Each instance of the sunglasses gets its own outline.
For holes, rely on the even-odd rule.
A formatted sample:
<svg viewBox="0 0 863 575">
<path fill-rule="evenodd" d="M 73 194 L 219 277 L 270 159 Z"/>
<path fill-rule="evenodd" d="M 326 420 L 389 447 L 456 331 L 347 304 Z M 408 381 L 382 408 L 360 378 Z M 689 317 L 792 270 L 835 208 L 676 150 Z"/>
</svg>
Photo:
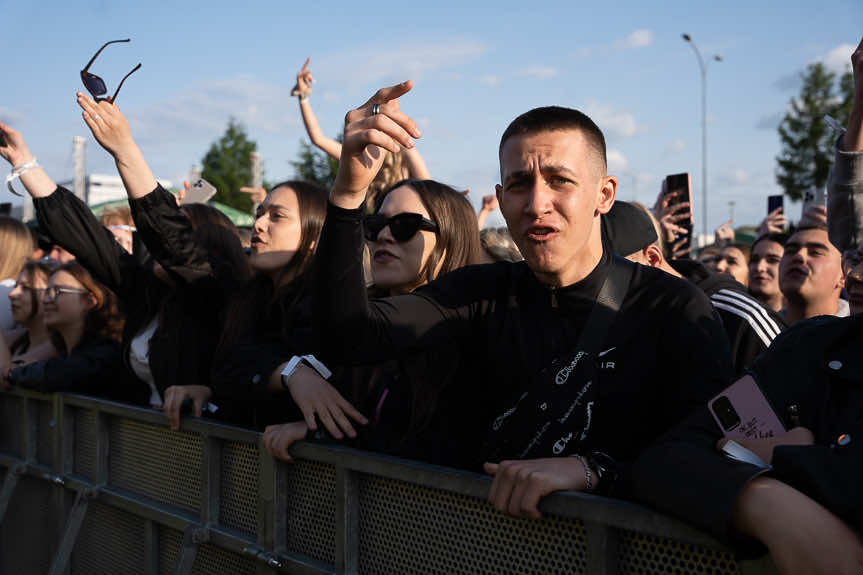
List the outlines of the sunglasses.
<svg viewBox="0 0 863 575">
<path fill-rule="evenodd" d="M 364 219 L 364 233 L 366 240 L 376 242 L 378 235 L 385 227 L 389 226 L 391 235 L 398 242 L 405 242 L 411 239 L 420 229 L 437 233 L 439 229 L 435 223 L 417 213 L 402 213 L 389 217 L 379 214 L 368 216 Z"/>
<path fill-rule="evenodd" d="M 100 77 L 88 72 L 90 67 L 105 47 L 113 43 L 126 42 L 130 42 L 130 39 L 110 41 L 102 46 L 91 59 L 86 66 L 80 73 L 83 84 L 93 97 L 96 102 L 104 101 L 115 102 L 117 96 L 123 84 L 127 78 L 141 67 L 141 62 L 136 66 L 127 74 L 122 79 L 113 96 L 109 98 L 100 97 L 107 93 L 107 89 L 104 80 Z"/>
</svg>

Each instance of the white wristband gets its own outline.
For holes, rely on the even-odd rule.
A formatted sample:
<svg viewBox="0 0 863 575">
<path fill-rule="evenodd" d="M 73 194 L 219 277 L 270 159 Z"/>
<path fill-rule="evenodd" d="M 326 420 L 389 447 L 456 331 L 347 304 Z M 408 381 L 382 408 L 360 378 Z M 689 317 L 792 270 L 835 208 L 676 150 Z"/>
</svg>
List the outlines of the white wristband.
<svg viewBox="0 0 863 575">
<path fill-rule="evenodd" d="M 17 192 L 12 186 L 12 182 L 31 169 L 39 166 L 39 165 L 35 156 L 30 160 L 12 167 L 10 174 L 6 178 L 7 187 L 12 194 L 23 198 L 23 195 Z"/>
<path fill-rule="evenodd" d="M 311 354 L 300 356 L 293 356 L 281 372 L 283 384 L 287 382 L 292 374 L 301 363 L 301 362 L 305 362 L 319 374 L 322 378 L 327 379 L 332 375 L 331 371 Z"/>
</svg>

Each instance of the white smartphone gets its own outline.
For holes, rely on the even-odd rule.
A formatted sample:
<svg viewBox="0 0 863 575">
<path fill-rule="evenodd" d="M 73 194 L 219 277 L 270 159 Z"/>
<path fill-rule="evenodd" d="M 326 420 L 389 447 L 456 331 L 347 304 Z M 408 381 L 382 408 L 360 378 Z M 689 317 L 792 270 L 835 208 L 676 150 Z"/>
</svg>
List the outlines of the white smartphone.
<svg viewBox="0 0 863 575">
<path fill-rule="evenodd" d="M 721 429 L 725 438 L 760 439 L 774 437 L 783 434 L 786 430 L 770 403 L 752 376 L 748 375 L 740 379 L 708 402 L 709 411 Z"/>
<path fill-rule="evenodd" d="M 182 203 L 184 204 L 197 203 L 205 203 L 211 199 L 215 195 L 217 191 L 215 187 L 204 179 L 200 178 L 192 184 L 186 194 L 186 196 Z"/>
<path fill-rule="evenodd" d="M 816 189 L 805 191 L 802 207 L 802 214 L 805 214 L 812 206 L 821 206 L 826 208 L 827 202 L 826 192 L 825 188 L 818 188 Z"/>
</svg>

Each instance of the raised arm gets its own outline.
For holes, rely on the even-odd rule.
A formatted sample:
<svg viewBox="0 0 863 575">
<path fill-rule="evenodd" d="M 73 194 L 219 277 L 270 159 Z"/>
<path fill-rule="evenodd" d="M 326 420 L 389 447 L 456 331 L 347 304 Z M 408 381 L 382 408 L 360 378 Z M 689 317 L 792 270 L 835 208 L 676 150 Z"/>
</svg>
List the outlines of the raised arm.
<svg viewBox="0 0 863 575">
<path fill-rule="evenodd" d="M 313 144 L 333 158 L 338 159 L 341 154 L 341 144 L 337 141 L 324 135 L 313 112 L 308 98 L 311 92 L 311 85 L 314 81 L 309 68 L 310 58 L 307 58 L 302 69 L 297 75 L 297 85 L 292 93 L 298 97 L 299 105 L 305 127 L 308 134 Z"/>
<path fill-rule="evenodd" d="M 854 82 L 854 97 L 846 131 L 836 142 L 835 160 L 828 181 L 828 227 L 831 242 L 841 251 L 855 249 L 863 239 L 863 39 L 851 57 Z"/>
</svg>

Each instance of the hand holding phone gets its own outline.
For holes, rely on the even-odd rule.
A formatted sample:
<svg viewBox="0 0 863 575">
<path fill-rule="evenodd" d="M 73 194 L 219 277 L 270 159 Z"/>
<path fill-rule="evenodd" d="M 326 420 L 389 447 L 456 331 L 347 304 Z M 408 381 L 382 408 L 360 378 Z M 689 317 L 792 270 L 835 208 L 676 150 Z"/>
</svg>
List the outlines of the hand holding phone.
<svg viewBox="0 0 863 575">
<path fill-rule="evenodd" d="M 747 375 L 734 383 L 708 402 L 708 409 L 725 437 L 744 439 L 762 439 L 775 437 L 784 434 L 786 430 L 770 403 L 752 376 Z"/>
<path fill-rule="evenodd" d="M 182 202 L 183 204 L 196 203 L 205 203 L 211 199 L 216 194 L 217 190 L 212 184 L 201 178 L 194 182 L 188 189 Z"/>
</svg>

